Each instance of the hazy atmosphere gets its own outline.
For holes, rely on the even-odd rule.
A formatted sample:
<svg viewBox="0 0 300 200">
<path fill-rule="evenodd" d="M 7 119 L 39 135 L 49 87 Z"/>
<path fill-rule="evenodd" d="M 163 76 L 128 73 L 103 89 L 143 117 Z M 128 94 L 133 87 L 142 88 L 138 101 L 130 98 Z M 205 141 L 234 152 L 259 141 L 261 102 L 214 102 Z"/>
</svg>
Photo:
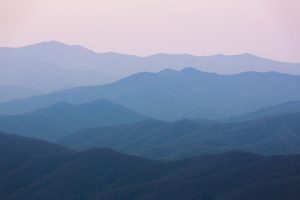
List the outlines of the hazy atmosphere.
<svg viewBox="0 0 300 200">
<path fill-rule="evenodd" d="M 300 192 L 300 0 L 0 0 L 0 200 L 299 200 Z"/>
<path fill-rule="evenodd" d="M 300 1 L 296 0 L 181 0 L 74 0 L 0 0 L 0 46 L 18 47 L 44 41 L 57 40 L 69 44 L 79 44 L 98 52 L 116 52 L 143 56 L 158 53 L 188 53 L 198 55 L 229 54 L 249 53 L 273 59 L 291 62 L 300 62 Z"/>
</svg>

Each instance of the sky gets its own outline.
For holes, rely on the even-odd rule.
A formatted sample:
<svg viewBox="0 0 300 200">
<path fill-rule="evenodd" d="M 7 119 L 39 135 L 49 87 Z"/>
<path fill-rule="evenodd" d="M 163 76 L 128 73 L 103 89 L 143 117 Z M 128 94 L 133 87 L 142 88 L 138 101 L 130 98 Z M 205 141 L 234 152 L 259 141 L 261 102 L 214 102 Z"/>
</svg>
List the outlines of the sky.
<svg viewBox="0 0 300 200">
<path fill-rule="evenodd" d="M 55 40 L 70 44 L 78 44 L 98 52 L 115 52 L 145 56 L 157 53 L 187 53 L 197 55 L 231 54 L 250 53 L 273 59 L 292 62 L 300 62 L 300 0 L 0 0 L 0 46 L 17 47 L 40 42 Z"/>
</svg>

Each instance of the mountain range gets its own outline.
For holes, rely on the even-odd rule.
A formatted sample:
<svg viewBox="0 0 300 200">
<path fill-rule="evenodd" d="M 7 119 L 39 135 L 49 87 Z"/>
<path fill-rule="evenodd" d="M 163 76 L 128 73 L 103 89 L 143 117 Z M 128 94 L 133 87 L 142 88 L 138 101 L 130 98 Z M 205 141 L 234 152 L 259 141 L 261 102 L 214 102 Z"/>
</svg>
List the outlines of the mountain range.
<svg viewBox="0 0 300 200">
<path fill-rule="evenodd" d="M 265 155 L 290 154 L 300 154 L 300 113 L 292 113 L 288 114 L 269 117 L 261 119 L 235 123 L 199 123 L 189 120 L 182 120 L 170 123 L 154 120 L 148 120 L 131 124 L 114 126 L 84 129 L 79 130 L 63 138 L 59 143 L 80 150 L 84 150 L 96 147 L 105 147 L 114 149 L 122 152 L 150 158 L 155 159 L 172 160 L 186 158 L 203 154 L 228 152 L 234 150 L 258 153 Z"/>
<path fill-rule="evenodd" d="M 102 84 L 115 81 L 131 74 L 144 71 L 155 72 L 168 68 L 180 70 L 186 67 L 193 67 L 203 71 L 225 74 L 234 74 L 249 71 L 255 71 L 262 72 L 275 71 L 283 73 L 287 73 L 300 74 L 300 63 L 293 63 L 281 62 L 263 58 L 251 54 L 229 55 L 197 56 L 186 54 L 168 54 L 162 53 L 143 57 L 132 55 L 128 55 L 110 52 L 111 53 L 97 53 L 81 46 L 77 45 L 69 45 L 55 41 L 50 41 L 17 48 L 12 48 L 4 47 L 0 48 L 0 85 L 6 85 L 28 87 L 34 86 L 38 89 L 47 92 L 60 89 L 85 85 Z"/>
<path fill-rule="evenodd" d="M 133 73 L 140 72 L 142 68 L 145 71 L 159 71 L 168 67 L 172 67 L 175 69 L 179 70 L 185 67 L 194 67 L 200 70 L 226 74 L 239 73 L 247 71 L 257 71 L 261 72 L 276 71 L 284 73 L 300 73 L 299 68 L 299 63 L 291 63 L 275 61 L 270 59 L 261 58 L 257 56 L 246 53 L 238 55 L 222 55 L 222 54 L 210 56 L 196 56 L 188 54 L 172 54 L 160 53 L 153 55 L 143 57 L 134 55 L 129 55 L 111 52 L 105 53 L 97 53 L 79 45 L 69 45 L 56 41 L 52 41 L 48 42 L 44 42 L 18 48 L 0 48 L 0 61 L 11 60 L 18 58 L 27 58 L 42 61 L 66 68 L 73 69 L 99 69 L 110 74 L 114 72 L 122 73 L 126 76 Z M 123 72 L 117 71 L 121 69 L 124 70 Z"/>
<path fill-rule="evenodd" d="M 253 112 L 247 113 L 243 115 L 239 116 L 235 116 L 228 119 L 223 120 L 227 122 L 241 121 L 245 121 L 263 118 L 271 116 L 275 116 L 278 115 L 291 113 L 300 112 L 300 101 L 290 101 L 284 103 L 270 106 L 257 110 Z"/>
<path fill-rule="evenodd" d="M 18 87 L 5 85 L 6 86 L 2 85 L 4 86 L 0 86 L 0 102 L 4 102 L 12 99 L 16 99 L 29 97 L 35 95 L 41 94 L 41 91 L 35 88 L 22 87 Z"/>
<path fill-rule="evenodd" d="M 44 93 L 73 87 L 77 86 L 88 85 L 92 85 L 102 83 L 106 81 L 109 76 L 104 73 L 100 71 L 94 70 L 88 70 L 84 69 L 80 70 L 72 69 L 65 69 L 64 67 L 56 65 L 52 63 L 39 60 L 35 60 L 31 58 L 22 57 L 0 62 L 0 85 L 7 85 L 17 87 L 23 87 L 36 88 Z M 36 93 L 32 93 L 33 96 Z"/>
<path fill-rule="evenodd" d="M 209 200 L 213 199 L 220 200 L 238 199 L 251 200 L 263 200 L 267 199 L 278 200 L 284 199 L 289 200 L 297 199 L 300 194 L 299 188 L 300 168 L 300 155 L 266 157 L 250 153 L 234 152 L 201 156 L 183 160 L 170 162 L 156 161 L 124 154 L 106 148 L 97 148 L 79 152 L 53 144 L 34 139 L 8 134 L 0 133 L 0 200 L 34 200 L 38 199 L 49 200 L 63 199 L 68 200 L 94 200 L 98 199 L 107 200 L 186 200 Z"/>
<path fill-rule="evenodd" d="M 185 54 L 167 54 L 163 53 L 147 56 L 127 55 L 113 52 L 97 53 L 79 45 L 68 45 L 54 40 L 17 48 L 0 48 L 0 200 L 58 200 L 217 200 L 294 200 L 300 197 L 300 63 L 287 63 L 259 57 L 252 54 L 200 56 Z"/>
<path fill-rule="evenodd" d="M 157 73 L 138 73 L 125 78 L 113 83 L 104 85 L 79 87 L 42 95 L 0 103 L 0 114 L 18 114 L 26 112 L 42 107 L 46 107 L 61 101 L 78 104 L 79 103 L 85 103 L 99 99 L 106 98 L 152 118 L 167 120 L 178 120 L 184 118 L 189 118 L 196 119 L 200 118 L 207 119 L 218 119 L 243 114 L 272 105 L 300 99 L 300 75 L 290 75 L 273 72 L 264 73 L 250 72 L 234 75 L 222 75 L 211 73 L 203 72 L 193 68 L 186 68 L 180 71 L 169 69 L 164 70 Z"/>
<path fill-rule="evenodd" d="M 67 135 L 80 128 L 85 128 L 103 126 L 121 124 L 137 122 L 146 119 L 146 117 L 125 107 L 105 99 L 104 99 L 84 104 L 78 104 L 76 105 L 63 102 L 57 103 L 48 107 L 38 109 L 33 111 L 18 115 L 0 116 L 0 129 L 2 132 L 6 132 L 43 139 L 50 140 L 52 141 Z"/>
</svg>

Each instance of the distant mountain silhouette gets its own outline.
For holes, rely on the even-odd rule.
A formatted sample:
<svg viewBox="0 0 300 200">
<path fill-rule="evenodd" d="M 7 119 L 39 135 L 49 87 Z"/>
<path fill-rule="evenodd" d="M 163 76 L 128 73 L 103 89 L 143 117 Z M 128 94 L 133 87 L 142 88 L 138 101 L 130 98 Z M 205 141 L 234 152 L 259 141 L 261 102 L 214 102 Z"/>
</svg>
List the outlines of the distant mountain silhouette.
<svg viewBox="0 0 300 200">
<path fill-rule="evenodd" d="M 160 162 L 123 154 L 105 148 L 93 149 L 82 152 L 77 152 L 52 144 L 28 138 L 0 133 L 0 200 L 34 200 L 38 199 L 49 200 L 63 199 L 68 200 L 93 200 L 98 199 L 129 200 L 164 200 L 168 199 L 193 200 L 229 199 L 262 200 L 268 199 L 277 200 L 281 199 L 292 200 L 297 199 L 300 194 L 299 188 L 300 170 L 300 155 L 265 157 L 249 153 L 233 152 L 217 155 L 207 155 L 174 162 Z"/>
<path fill-rule="evenodd" d="M 111 52 L 107 53 L 97 53 L 78 45 L 67 45 L 57 41 L 49 41 L 18 48 L 0 48 L 0 61 L 18 58 L 29 58 L 46 62 L 52 63 L 58 66 L 74 69 L 100 69 L 103 73 L 107 72 L 109 74 L 113 73 L 113 72 L 125 75 L 142 71 L 158 71 L 168 67 L 179 70 L 188 67 L 194 67 L 201 70 L 222 73 L 238 73 L 248 71 L 261 71 L 259 72 L 276 71 L 286 73 L 292 72 L 300 74 L 299 63 L 292 63 L 273 61 L 275 60 L 261 58 L 257 56 L 246 53 L 238 55 L 222 55 L 222 54 L 210 56 L 196 56 L 188 54 L 171 54 L 161 53 L 145 57 L 141 57 L 133 55 L 128 55 Z"/>
<path fill-rule="evenodd" d="M 31 96 L 40 94 L 42 92 L 39 90 L 34 88 L 20 87 L 11 86 L 3 85 L 1 86 L 0 84 L 0 102 L 8 101 L 8 100 L 21 98 L 25 98 Z"/>
<path fill-rule="evenodd" d="M 184 118 L 200 118 L 215 119 L 244 114 L 267 106 L 300 99 L 300 76 L 283 74 L 274 72 L 264 73 L 251 72 L 234 75 L 221 75 L 203 72 L 192 68 L 186 68 L 181 71 L 177 71 L 169 69 L 156 73 L 137 73 L 121 80 L 107 85 L 80 87 L 49 94 L 37 96 L 21 100 L 16 100 L 0 104 L 0 114 L 16 114 L 26 112 L 40 107 L 44 107 L 61 101 L 65 101 L 71 103 L 84 103 L 104 98 L 110 99 L 131 109 L 153 118 L 167 120 L 176 120 Z"/>
<path fill-rule="evenodd" d="M 76 149 L 88 149 L 94 147 L 106 147 L 115 149 L 122 152 L 158 159 L 177 159 L 195 156 L 201 154 L 227 152 L 225 151 L 238 150 L 252 152 L 268 155 L 300 153 L 300 113 L 295 113 L 238 123 L 230 123 L 226 124 L 220 123 L 214 123 L 200 124 L 196 122 L 188 120 L 182 120 L 173 123 L 169 123 L 153 120 L 149 120 L 132 124 L 79 130 L 61 140 L 60 143 Z"/>
<path fill-rule="evenodd" d="M 108 75 L 99 71 L 93 70 L 85 70 L 87 69 L 78 70 L 68 69 L 52 63 L 30 58 L 26 58 L 21 57 L 21 58 L 10 59 L 0 62 L 0 85 L 9 85 L 21 87 L 33 87 L 46 92 L 67 88 L 78 86 L 86 85 L 90 85 L 102 83 L 107 81 Z"/>
<path fill-rule="evenodd" d="M 101 126 L 129 123 L 135 122 L 146 119 L 146 117 L 127 108 L 114 103 L 105 99 L 83 104 L 75 105 L 63 102 L 58 103 L 45 108 L 41 108 L 24 114 L 19 115 L 1 116 L 0 119 L 0 131 L 7 132 L 49 140 L 55 140 L 68 134 L 80 128 L 96 127 Z"/>
<path fill-rule="evenodd" d="M 141 57 L 133 55 L 127 55 L 116 53 L 97 53 L 78 45 L 68 45 L 55 41 L 50 41 L 17 48 L 0 48 L 0 85 L 9 85 L 27 87 L 35 86 L 44 91 L 56 90 L 60 88 L 75 86 L 98 84 L 102 84 L 115 81 L 134 73 L 146 71 L 155 72 L 168 68 L 172 68 L 178 70 L 188 67 L 193 67 L 203 71 L 225 74 L 233 74 L 248 71 L 257 71 L 262 72 L 275 71 L 283 73 L 289 73 L 300 74 L 300 63 L 293 63 L 281 62 L 263 58 L 251 54 L 229 55 L 197 56 L 186 54 L 157 54 L 145 57 Z"/>
<path fill-rule="evenodd" d="M 257 119 L 264 118 L 269 116 L 273 116 L 290 113 L 300 112 L 300 101 L 289 101 L 291 102 L 286 102 L 282 104 L 275 105 L 266 107 L 253 112 L 252 112 L 239 116 L 232 117 L 224 121 L 232 121 L 230 122 L 237 121 L 244 121 Z"/>
</svg>

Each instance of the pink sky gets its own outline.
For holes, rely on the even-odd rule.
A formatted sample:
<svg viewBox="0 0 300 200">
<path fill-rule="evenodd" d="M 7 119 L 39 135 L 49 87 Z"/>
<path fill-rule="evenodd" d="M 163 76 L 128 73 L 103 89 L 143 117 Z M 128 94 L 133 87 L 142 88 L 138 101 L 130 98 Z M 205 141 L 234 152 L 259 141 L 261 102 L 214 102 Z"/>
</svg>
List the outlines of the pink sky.
<svg viewBox="0 0 300 200">
<path fill-rule="evenodd" d="M 0 46 L 9 46 L 16 47 L 43 41 L 56 40 L 71 44 L 79 44 L 98 52 L 106 52 L 111 51 L 130 54 L 147 55 L 161 52 L 174 53 L 188 53 L 198 55 L 225 54 L 237 54 L 246 52 L 283 61 L 300 62 L 300 0 L 0 0 Z"/>
</svg>

